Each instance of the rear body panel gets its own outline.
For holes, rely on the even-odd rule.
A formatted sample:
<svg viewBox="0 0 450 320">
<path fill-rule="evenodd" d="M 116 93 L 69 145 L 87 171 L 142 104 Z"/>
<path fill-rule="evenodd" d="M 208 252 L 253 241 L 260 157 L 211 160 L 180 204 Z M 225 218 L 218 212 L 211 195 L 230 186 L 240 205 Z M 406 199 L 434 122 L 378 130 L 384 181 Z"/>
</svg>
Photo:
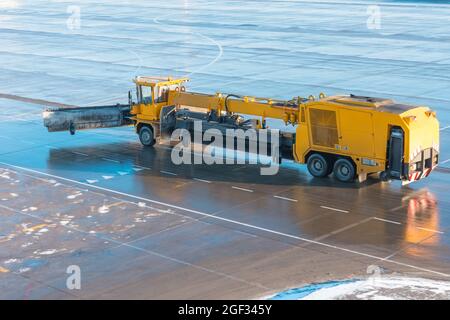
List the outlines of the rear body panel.
<svg viewBox="0 0 450 320">
<path fill-rule="evenodd" d="M 390 178 L 410 182 L 427 176 L 437 164 L 439 151 L 439 124 L 434 113 L 427 107 L 419 107 L 396 103 L 390 100 L 362 97 L 339 97 L 327 98 L 305 105 L 306 118 L 304 123 L 300 123 L 297 129 L 294 156 L 298 162 L 305 163 L 309 154 L 313 152 L 320 152 L 337 156 L 345 156 L 352 159 L 355 164 L 358 174 L 368 174 L 386 172 Z"/>
</svg>

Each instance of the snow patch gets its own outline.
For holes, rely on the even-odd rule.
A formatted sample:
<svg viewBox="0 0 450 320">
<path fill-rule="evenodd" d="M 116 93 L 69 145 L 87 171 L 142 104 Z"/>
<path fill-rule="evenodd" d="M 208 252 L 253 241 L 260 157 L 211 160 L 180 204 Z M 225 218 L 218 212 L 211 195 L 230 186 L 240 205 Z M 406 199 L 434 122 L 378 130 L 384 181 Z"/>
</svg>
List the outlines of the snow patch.
<svg viewBox="0 0 450 320">
<path fill-rule="evenodd" d="M 108 206 L 104 205 L 100 207 L 99 206 L 98 211 L 100 213 L 108 213 L 110 210 Z"/>
<path fill-rule="evenodd" d="M 6 261 L 5 259 L 4 264 L 9 264 L 14 263 L 18 261 L 18 259 L 12 258 L 7 260 Z"/>
<path fill-rule="evenodd" d="M 317 284 L 313 284 L 298 288 L 285 291 L 268 298 L 270 299 L 282 299 L 317 300 L 391 300 L 433 299 L 450 299 L 450 282 L 421 278 L 417 278 L 397 276 L 381 276 L 379 277 L 370 277 L 366 279 L 360 279 L 337 281 L 331 281 Z"/>
<path fill-rule="evenodd" d="M 82 195 L 82 194 L 83 193 L 80 192 L 67 196 L 67 199 L 74 199 Z"/>
</svg>

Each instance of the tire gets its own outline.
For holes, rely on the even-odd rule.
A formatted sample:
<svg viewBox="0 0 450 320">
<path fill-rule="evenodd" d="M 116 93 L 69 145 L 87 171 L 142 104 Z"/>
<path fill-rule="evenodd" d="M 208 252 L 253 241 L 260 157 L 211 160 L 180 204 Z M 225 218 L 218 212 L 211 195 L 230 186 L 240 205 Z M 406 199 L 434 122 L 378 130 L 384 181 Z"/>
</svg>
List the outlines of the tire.
<svg viewBox="0 0 450 320">
<path fill-rule="evenodd" d="M 388 173 L 385 171 L 381 171 L 383 172 L 380 172 L 379 176 L 380 180 L 384 182 L 388 182 L 390 181 L 390 177 Z"/>
<path fill-rule="evenodd" d="M 343 158 L 341 158 L 336 161 L 334 165 L 333 172 L 336 179 L 342 182 L 350 182 L 354 180 L 356 171 L 354 166 L 352 162 L 350 160 Z"/>
<path fill-rule="evenodd" d="M 323 177 L 327 176 L 330 172 L 329 163 L 326 158 L 322 155 L 317 153 L 314 153 L 308 158 L 307 165 L 308 170 L 311 175 L 315 177 Z"/>
<path fill-rule="evenodd" d="M 144 125 L 140 128 L 139 133 L 139 138 L 142 145 L 147 146 L 152 146 L 154 145 L 156 141 L 154 138 L 153 129 L 150 127 L 146 125 Z"/>
</svg>

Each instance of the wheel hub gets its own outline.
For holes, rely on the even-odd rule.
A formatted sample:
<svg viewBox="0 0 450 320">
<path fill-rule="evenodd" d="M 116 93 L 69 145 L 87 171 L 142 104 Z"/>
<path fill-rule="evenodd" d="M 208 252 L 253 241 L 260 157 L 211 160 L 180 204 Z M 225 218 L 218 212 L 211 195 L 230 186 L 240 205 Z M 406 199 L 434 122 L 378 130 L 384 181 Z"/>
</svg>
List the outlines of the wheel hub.
<svg viewBox="0 0 450 320">
<path fill-rule="evenodd" d="M 315 161 L 313 165 L 314 169 L 319 171 L 322 170 L 323 166 L 323 164 L 319 161 Z"/>
<path fill-rule="evenodd" d="M 346 176 L 348 175 L 350 171 L 346 166 L 342 166 L 340 170 L 340 171 L 342 175 Z"/>
<path fill-rule="evenodd" d="M 141 136 L 144 142 L 148 142 L 150 138 L 150 136 L 148 132 L 144 131 Z"/>
</svg>

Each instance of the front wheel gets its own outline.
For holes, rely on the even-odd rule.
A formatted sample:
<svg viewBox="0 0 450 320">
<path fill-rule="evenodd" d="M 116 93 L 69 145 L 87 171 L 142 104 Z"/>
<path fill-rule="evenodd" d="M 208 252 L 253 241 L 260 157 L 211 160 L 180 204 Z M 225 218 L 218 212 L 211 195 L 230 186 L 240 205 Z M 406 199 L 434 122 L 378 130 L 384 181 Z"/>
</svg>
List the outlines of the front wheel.
<svg viewBox="0 0 450 320">
<path fill-rule="evenodd" d="M 153 129 L 148 126 L 145 125 L 141 127 L 139 131 L 139 138 L 142 145 L 147 146 L 152 146 L 154 145 L 156 141 L 154 138 Z"/>
<path fill-rule="evenodd" d="M 379 176 L 380 180 L 384 182 L 388 182 L 390 181 L 390 177 L 388 172 L 387 171 L 384 171 L 380 172 Z"/>
<path fill-rule="evenodd" d="M 323 177 L 327 176 L 330 172 L 330 168 L 329 164 L 327 160 L 323 155 L 316 153 L 310 156 L 307 161 L 307 167 L 310 174 L 315 177 Z"/>
<path fill-rule="evenodd" d="M 341 181 L 342 182 L 350 182 L 354 180 L 355 176 L 355 168 L 353 164 L 350 160 L 343 158 L 341 158 L 336 161 L 334 165 L 333 172 L 333 173 L 337 180 Z"/>
</svg>

